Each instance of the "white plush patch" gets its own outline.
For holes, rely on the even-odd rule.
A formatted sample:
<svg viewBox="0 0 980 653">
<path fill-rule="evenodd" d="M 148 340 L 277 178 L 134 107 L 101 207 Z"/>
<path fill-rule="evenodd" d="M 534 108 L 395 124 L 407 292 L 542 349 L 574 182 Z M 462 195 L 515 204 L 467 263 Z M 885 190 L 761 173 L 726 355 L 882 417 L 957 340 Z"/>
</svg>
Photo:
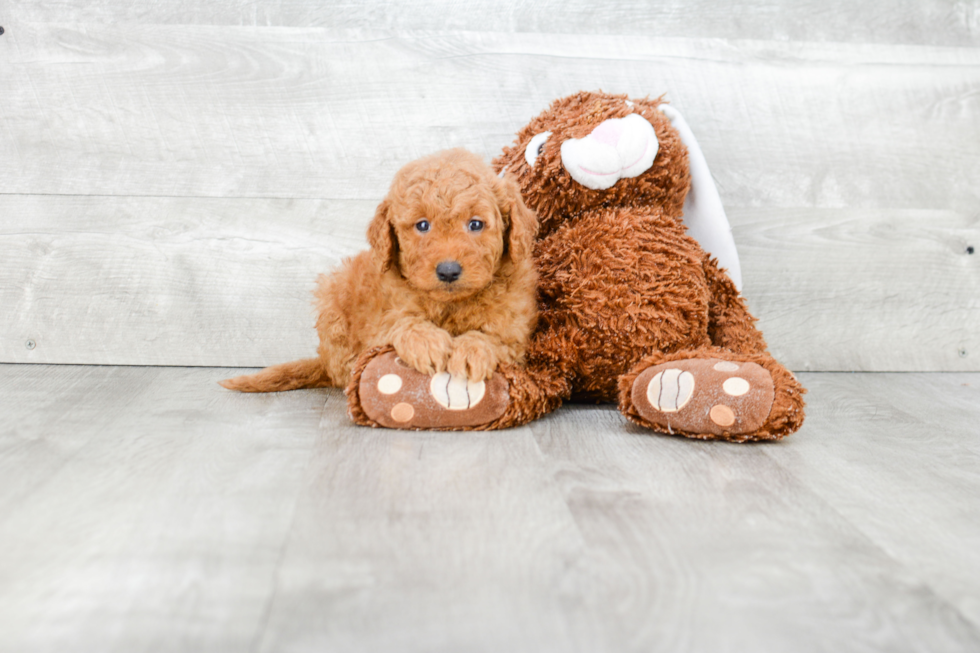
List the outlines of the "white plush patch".
<svg viewBox="0 0 980 653">
<path fill-rule="evenodd" d="M 436 401 L 442 406 L 450 410 L 463 410 L 474 407 L 482 401 L 486 389 L 484 381 L 470 381 L 462 376 L 452 376 L 446 371 L 433 376 L 430 382 L 430 392 Z"/>
<path fill-rule="evenodd" d="M 397 393 L 401 388 L 403 384 L 402 378 L 395 374 L 386 374 L 380 378 L 377 385 L 378 391 L 384 394 L 389 395 Z"/>
<path fill-rule="evenodd" d="M 552 133 L 550 131 L 538 134 L 533 137 L 526 148 L 525 153 L 525 159 L 528 165 L 533 168 L 539 153 L 540 148 L 544 145 Z"/>
<path fill-rule="evenodd" d="M 741 396 L 745 394 L 750 390 L 750 386 L 749 382 L 742 378 L 738 377 L 731 377 L 723 382 L 723 391 L 730 396 Z"/>
<path fill-rule="evenodd" d="M 724 268 L 737 289 L 741 291 L 742 283 L 739 258 L 730 227 L 718 192 L 703 154 L 691 130 L 681 114 L 670 105 L 660 105 L 659 110 L 669 118 L 688 150 L 691 179 L 691 188 L 685 201 L 683 220 L 690 234 L 708 254 L 718 259 L 720 267 Z"/>
<path fill-rule="evenodd" d="M 695 385 L 695 379 L 691 373 L 674 368 L 670 368 L 655 375 L 651 380 L 647 388 L 647 398 L 651 406 L 662 412 L 676 412 L 685 406 L 692 398 Z"/>
<path fill-rule="evenodd" d="M 613 186 L 619 179 L 636 177 L 650 168 L 658 152 L 659 143 L 652 125 L 638 113 L 620 119 L 609 119 L 600 124 L 586 137 L 579 139 L 569 139 L 561 144 L 561 155 L 563 165 L 573 179 L 584 186 L 594 190 L 604 190 Z"/>
</svg>

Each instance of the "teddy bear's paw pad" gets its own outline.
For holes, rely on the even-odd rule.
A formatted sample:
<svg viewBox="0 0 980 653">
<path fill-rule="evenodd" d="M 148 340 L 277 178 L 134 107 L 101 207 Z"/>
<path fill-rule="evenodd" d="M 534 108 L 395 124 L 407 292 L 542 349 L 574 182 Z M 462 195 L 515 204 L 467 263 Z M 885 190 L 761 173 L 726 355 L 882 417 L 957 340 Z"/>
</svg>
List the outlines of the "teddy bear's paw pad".
<svg viewBox="0 0 980 653">
<path fill-rule="evenodd" d="M 657 428 L 670 433 L 674 430 L 717 435 L 739 435 L 760 429 L 768 417 L 773 403 L 774 387 L 771 374 L 756 363 L 726 361 L 719 359 L 688 359 L 669 362 L 646 369 L 634 381 L 631 394 L 633 405 L 641 416 Z"/>
<path fill-rule="evenodd" d="M 509 401 L 509 389 L 507 381 L 499 373 L 486 381 L 474 381 L 444 372 L 430 377 L 410 367 L 399 359 L 393 351 L 377 356 L 365 368 L 359 381 L 359 395 L 363 410 L 372 420 L 385 427 L 407 429 L 447 429 L 473 427 L 489 423 L 503 414 Z"/>
</svg>

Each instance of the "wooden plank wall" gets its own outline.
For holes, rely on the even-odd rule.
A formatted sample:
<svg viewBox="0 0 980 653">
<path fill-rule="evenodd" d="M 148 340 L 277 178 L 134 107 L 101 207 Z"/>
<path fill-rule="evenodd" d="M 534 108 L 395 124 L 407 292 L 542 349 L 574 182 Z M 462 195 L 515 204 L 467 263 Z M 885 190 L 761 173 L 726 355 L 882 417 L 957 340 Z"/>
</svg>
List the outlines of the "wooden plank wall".
<svg viewBox="0 0 980 653">
<path fill-rule="evenodd" d="M 556 97 L 594 87 L 640 96 L 665 94 L 694 127 L 728 208 L 742 258 L 746 295 L 775 353 L 793 370 L 980 370 L 980 252 L 980 207 L 980 2 L 897 2 L 886 10 L 845 1 L 750 3 L 737 8 L 706 0 L 655 4 L 619 1 L 600 11 L 584 1 L 534 3 L 348 3 L 214 1 L 191 6 L 176 0 L 149 3 L 0 0 L 0 233 L 0 362 L 254 366 L 310 355 L 315 342 L 309 296 L 315 276 L 365 246 L 363 230 L 394 171 L 413 158 L 445 147 L 464 146 L 490 158 L 512 140 L 515 131 Z"/>
</svg>

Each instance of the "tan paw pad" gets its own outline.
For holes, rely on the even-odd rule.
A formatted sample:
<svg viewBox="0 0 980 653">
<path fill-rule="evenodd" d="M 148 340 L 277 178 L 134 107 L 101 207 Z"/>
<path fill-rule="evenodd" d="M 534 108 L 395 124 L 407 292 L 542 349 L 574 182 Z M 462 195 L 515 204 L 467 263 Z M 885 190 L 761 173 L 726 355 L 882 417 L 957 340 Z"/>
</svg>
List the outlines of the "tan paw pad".
<svg viewBox="0 0 980 653">
<path fill-rule="evenodd" d="M 735 421 L 735 416 L 733 411 L 728 406 L 718 404 L 712 407 L 709 413 L 711 420 L 716 424 L 723 427 L 731 426 Z"/>
<path fill-rule="evenodd" d="M 769 415 L 774 400 L 774 385 L 770 373 L 756 363 L 727 361 L 715 358 L 678 360 L 651 367 L 641 372 L 633 382 L 631 397 L 635 412 L 656 429 L 668 432 L 679 431 L 696 435 L 737 435 L 752 432 L 762 427 Z"/>
<path fill-rule="evenodd" d="M 647 389 L 647 398 L 652 407 L 662 412 L 676 412 L 685 406 L 690 400 L 693 395 L 695 382 L 693 376 L 689 373 L 673 367 L 656 374 L 650 382 Z"/>
<path fill-rule="evenodd" d="M 405 403 L 399 403 L 391 408 L 390 415 L 395 421 L 404 423 L 410 421 L 414 417 L 415 411 L 411 404 Z"/>
<path fill-rule="evenodd" d="M 386 395 L 394 394 L 401 389 L 403 382 L 400 376 L 396 374 L 386 374 L 379 379 L 377 386 L 379 392 Z"/>
<path fill-rule="evenodd" d="M 361 374 L 357 395 L 364 413 L 375 423 L 390 428 L 415 429 L 448 429 L 473 427 L 492 422 L 503 414 L 509 402 L 509 388 L 506 378 L 501 374 L 495 374 L 489 381 L 473 381 L 443 373 L 431 377 L 408 366 L 391 351 L 378 356 L 368 363 Z"/>
<path fill-rule="evenodd" d="M 482 381 L 471 381 L 462 376 L 456 376 L 443 372 L 433 376 L 430 382 L 430 392 L 439 405 L 449 410 L 464 410 L 476 407 L 483 399 L 486 389 L 486 383 Z"/>
<path fill-rule="evenodd" d="M 723 382 L 722 388 L 725 393 L 731 396 L 740 396 L 745 394 L 749 391 L 751 387 L 748 381 L 740 377 L 731 377 Z"/>
</svg>

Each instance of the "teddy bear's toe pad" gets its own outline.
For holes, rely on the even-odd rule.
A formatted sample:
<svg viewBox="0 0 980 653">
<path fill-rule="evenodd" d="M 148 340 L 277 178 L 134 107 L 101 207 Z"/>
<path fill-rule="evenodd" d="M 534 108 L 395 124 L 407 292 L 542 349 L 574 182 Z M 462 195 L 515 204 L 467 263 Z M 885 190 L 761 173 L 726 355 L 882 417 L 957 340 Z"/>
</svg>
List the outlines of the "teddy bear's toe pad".
<svg viewBox="0 0 980 653">
<path fill-rule="evenodd" d="M 669 362 L 646 369 L 634 381 L 631 394 L 632 401 L 638 413 L 651 424 L 668 432 L 676 430 L 692 433 L 708 433 L 716 435 L 737 435 L 751 432 L 760 428 L 768 417 L 773 403 L 774 387 L 771 375 L 760 365 L 753 363 L 726 361 L 719 359 L 688 359 Z"/>
<path fill-rule="evenodd" d="M 507 382 L 500 373 L 485 381 L 472 381 L 443 372 L 430 377 L 417 371 L 401 361 L 393 351 L 377 356 L 365 368 L 359 381 L 359 396 L 363 410 L 372 420 L 385 427 L 407 429 L 447 429 L 472 427 L 488 423 L 502 415 L 507 408 L 509 387 Z"/>
</svg>

